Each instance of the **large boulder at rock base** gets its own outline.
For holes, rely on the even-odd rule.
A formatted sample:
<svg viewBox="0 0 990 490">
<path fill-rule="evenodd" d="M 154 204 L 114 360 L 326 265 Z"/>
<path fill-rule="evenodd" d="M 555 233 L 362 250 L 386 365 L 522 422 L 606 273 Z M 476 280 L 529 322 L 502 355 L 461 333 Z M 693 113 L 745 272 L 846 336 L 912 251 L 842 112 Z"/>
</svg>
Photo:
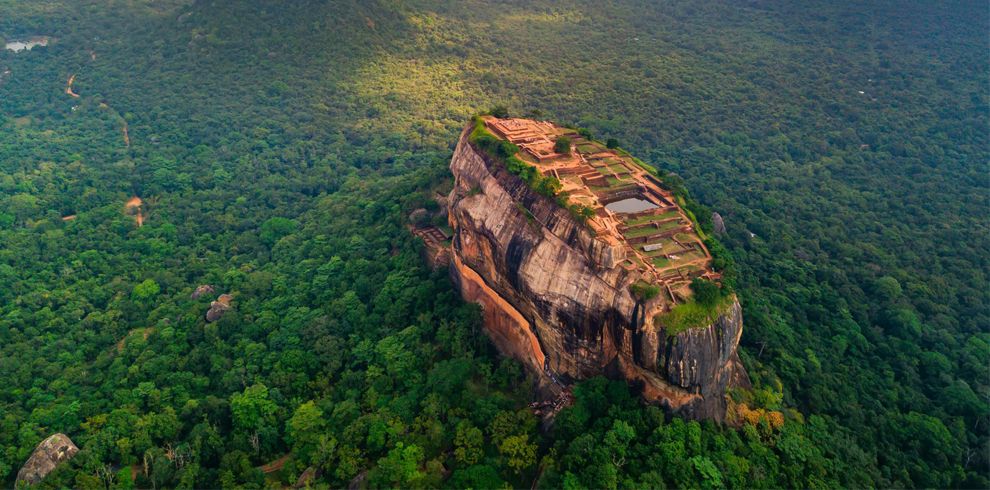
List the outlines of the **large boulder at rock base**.
<svg viewBox="0 0 990 490">
<path fill-rule="evenodd" d="M 62 463 L 69 460 L 75 456 L 79 449 L 66 435 L 59 433 L 50 437 L 38 445 L 19 472 L 15 482 L 15 487 L 25 484 L 32 485 L 39 483 Z"/>
</svg>

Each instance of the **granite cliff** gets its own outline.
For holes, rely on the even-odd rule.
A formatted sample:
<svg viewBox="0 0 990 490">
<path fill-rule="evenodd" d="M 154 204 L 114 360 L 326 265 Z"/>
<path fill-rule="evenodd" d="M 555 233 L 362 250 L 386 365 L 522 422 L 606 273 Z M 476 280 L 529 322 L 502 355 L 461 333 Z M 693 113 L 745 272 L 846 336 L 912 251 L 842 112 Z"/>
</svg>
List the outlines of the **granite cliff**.
<svg viewBox="0 0 990 490">
<path fill-rule="evenodd" d="M 452 241 L 450 276 L 466 300 L 482 304 L 487 332 L 501 351 L 521 361 L 544 385 L 555 379 L 564 384 L 599 375 L 626 380 L 641 391 L 645 398 L 691 418 L 722 420 L 725 412 L 725 390 L 734 384 L 747 382 L 735 351 L 743 328 L 739 302 L 733 297 L 711 325 L 669 332 L 651 320 L 662 309 L 661 298 L 639 299 L 630 291 L 630 286 L 643 278 L 641 273 L 619 265 L 626 260 L 627 248 L 622 244 L 598 239 L 591 230 L 554 201 L 534 192 L 526 182 L 471 145 L 470 126 L 461 136 L 450 165 L 456 185 L 448 197 L 449 222 L 455 233 Z"/>
</svg>

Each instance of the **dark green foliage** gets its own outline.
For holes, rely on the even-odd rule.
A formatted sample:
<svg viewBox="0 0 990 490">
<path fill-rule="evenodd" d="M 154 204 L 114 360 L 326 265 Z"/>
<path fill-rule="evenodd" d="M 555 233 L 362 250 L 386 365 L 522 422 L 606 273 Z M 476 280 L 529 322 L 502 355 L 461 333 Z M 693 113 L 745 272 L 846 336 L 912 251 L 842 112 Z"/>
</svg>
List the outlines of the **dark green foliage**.
<svg viewBox="0 0 990 490">
<path fill-rule="evenodd" d="M 567 154 L 571 153 L 571 146 L 572 142 L 570 137 L 565 136 L 559 136 L 555 141 L 554 147 L 554 151 L 558 153 Z"/>
<path fill-rule="evenodd" d="M 645 300 L 649 300 L 654 298 L 660 294 L 661 290 L 660 286 L 650 285 L 641 282 L 637 282 L 630 285 L 630 290 L 638 299 Z"/>
<path fill-rule="evenodd" d="M 920 0 L 885 8 L 848 2 L 732 2 L 619 0 L 607 6 L 585 0 L 505 2 L 496 9 L 479 0 L 325 2 L 272 0 L 223 2 L 56 0 L 45 2 L 0 2 L 0 37 L 47 34 L 59 41 L 27 53 L 1 52 L 0 114 L 0 486 L 8 487 L 36 444 L 54 432 L 66 432 L 85 450 L 44 484 L 53 488 L 105 488 L 97 469 L 150 463 L 132 482 L 138 488 L 292 485 L 307 466 L 322 467 L 322 484 L 340 489 L 365 469 L 376 486 L 528 488 L 545 462 L 541 487 L 740 488 L 988 487 L 988 226 L 988 20 L 983 4 L 960 1 L 942 9 Z M 451 147 L 469 115 L 502 101 L 613 136 L 659 171 L 704 230 L 709 230 L 707 205 L 732 218 L 720 239 L 728 253 L 707 245 L 734 275 L 745 321 L 741 353 L 756 386 L 750 408 L 783 408 L 788 420 L 777 433 L 761 425 L 736 430 L 666 418 L 629 395 L 625 387 L 593 380 L 578 388 L 578 402 L 558 415 L 551 438 L 542 438 L 529 421 L 513 418 L 513 467 L 487 428 L 499 413 L 517 414 L 530 395 L 520 366 L 497 358 L 480 328 L 478 307 L 463 304 L 441 274 L 424 270 L 405 218 L 447 183 Z M 235 294 L 234 308 L 217 324 L 202 320 L 211 299 L 187 300 L 201 283 Z M 451 455 L 463 420 L 483 432 L 482 456 L 471 465 Z M 146 201 L 143 228 L 121 208 L 135 193 Z M 281 472 L 264 475 L 257 467 L 297 450 Z M 539 447 L 536 466 L 527 467 L 527 444 Z M 72 73 L 79 99 L 64 94 Z M 408 468 L 422 450 L 417 478 Z"/>
<path fill-rule="evenodd" d="M 616 138 L 608 138 L 606 142 L 606 147 L 609 149 L 618 149 L 619 147 L 619 140 Z"/>
<path fill-rule="evenodd" d="M 279 217 L 274 217 L 265 221 L 262 226 L 260 232 L 260 240 L 270 247 L 276 243 L 282 238 L 289 235 L 295 231 L 297 227 L 297 221 Z"/>
<path fill-rule="evenodd" d="M 499 105 L 494 107 L 489 111 L 489 115 L 494 117 L 503 119 L 509 117 L 509 113 L 507 107 L 504 105 Z"/>
<path fill-rule="evenodd" d="M 699 278 L 691 280 L 690 287 L 693 294 L 693 299 L 702 306 L 710 308 L 716 305 L 723 295 L 718 284 L 710 280 Z"/>
</svg>

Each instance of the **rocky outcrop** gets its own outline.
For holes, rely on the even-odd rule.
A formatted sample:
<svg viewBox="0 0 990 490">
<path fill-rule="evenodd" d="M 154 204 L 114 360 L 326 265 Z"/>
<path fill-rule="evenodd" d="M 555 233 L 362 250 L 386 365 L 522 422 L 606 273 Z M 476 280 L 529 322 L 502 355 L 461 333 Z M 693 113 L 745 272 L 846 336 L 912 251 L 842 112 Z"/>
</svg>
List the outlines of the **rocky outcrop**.
<svg viewBox="0 0 990 490">
<path fill-rule="evenodd" d="M 629 286 L 641 278 L 640 273 L 618 265 L 625 259 L 624 245 L 600 240 L 556 203 L 531 191 L 525 182 L 472 149 L 465 130 L 450 161 L 456 184 L 448 199 L 450 225 L 454 230 L 450 276 L 466 300 L 482 304 L 487 333 L 504 354 L 513 356 L 541 379 L 548 371 L 564 383 L 600 375 L 626 380 L 641 388 L 644 397 L 694 418 L 723 419 L 725 405 L 724 394 L 740 368 L 735 351 L 743 327 L 737 301 L 728 312 L 705 327 L 687 330 L 670 336 L 647 319 L 660 309 L 660 297 L 644 302 L 633 296 Z"/>
<path fill-rule="evenodd" d="M 190 300 L 194 301 L 197 300 L 204 295 L 211 294 L 215 293 L 215 287 L 211 285 L 201 285 L 194 291 L 190 297 Z"/>
<path fill-rule="evenodd" d="M 292 488 L 297 489 L 308 488 L 312 486 L 314 482 L 318 477 L 319 472 L 316 468 L 312 467 L 308 467 L 300 476 L 295 483 Z"/>
<path fill-rule="evenodd" d="M 39 483 L 50 473 L 56 469 L 60 464 L 73 458 L 80 449 L 64 434 L 59 433 L 50 437 L 38 445 L 22 468 L 18 473 L 15 483 L 15 487 L 25 484 L 32 485 Z"/>
<path fill-rule="evenodd" d="M 215 322 L 221 319 L 224 314 L 231 308 L 230 303 L 233 297 L 227 294 L 221 294 L 216 301 L 211 302 L 211 307 L 206 314 L 206 320 L 211 323 Z"/>
<path fill-rule="evenodd" d="M 713 213 L 711 218 L 713 222 L 714 228 L 715 233 L 726 233 L 726 230 L 723 219 L 718 212 Z"/>
</svg>

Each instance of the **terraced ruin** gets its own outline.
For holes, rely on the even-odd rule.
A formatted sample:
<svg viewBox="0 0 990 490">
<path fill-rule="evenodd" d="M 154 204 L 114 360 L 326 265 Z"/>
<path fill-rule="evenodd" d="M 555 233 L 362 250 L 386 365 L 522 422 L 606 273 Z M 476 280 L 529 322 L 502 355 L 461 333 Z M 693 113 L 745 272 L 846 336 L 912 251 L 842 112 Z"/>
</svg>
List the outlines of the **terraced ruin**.
<svg viewBox="0 0 990 490">
<path fill-rule="evenodd" d="M 594 210 L 595 215 L 586 222 L 598 240 L 611 244 L 622 244 L 626 252 L 626 260 L 620 265 L 630 271 L 638 269 L 647 285 L 658 285 L 671 302 L 670 307 L 685 303 L 691 294 L 689 283 L 694 278 L 721 279 L 721 275 L 711 270 L 712 258 L 694 224 L 679 205 L 675 197 L 650 170 L 621 149 L 609 149 L 604 144 L 584 138 L 578 131 L 547 121 L 485 117 L 483 121 L 486 129 L 497 137 L 517 145 L 520 150 L 517 157 L 535 166 L 543 176 L 558 178 L 568 195 L 568 204 L 579 203 Z M 570 153 L 561 153 L 554 150 L 555 142 L 563 135 L 571 139 Z"/>
</svg>

